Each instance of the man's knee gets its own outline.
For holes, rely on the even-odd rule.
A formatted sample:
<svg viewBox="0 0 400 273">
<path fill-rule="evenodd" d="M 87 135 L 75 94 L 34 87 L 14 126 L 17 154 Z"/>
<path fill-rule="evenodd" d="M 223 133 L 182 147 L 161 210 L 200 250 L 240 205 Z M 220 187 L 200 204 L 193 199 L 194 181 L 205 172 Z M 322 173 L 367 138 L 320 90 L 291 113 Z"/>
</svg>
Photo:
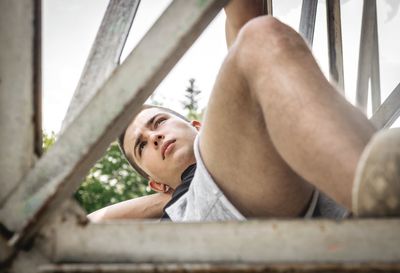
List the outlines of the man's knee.
<svg viewBox="0 0 400 273">
<path fill-rule="evenodd" d="M 240 31 L 238 35 L 238 43 L 241 44 L 249 42 L 253 42 L 264 39 L 268 37 L 273 38 L 279 38 L 279 34 L 283 31 L 286 26 L 277 19 L 271 16 L 261 16 L 252 19 L 245 24 Z"/>
<path fill-rule="evenodd" d="M 262 16 L 251 20 L 242 28 L 236 40 L 231 49 L 231 54 L 234 54 L 237 61 L 237 65 L 242 69 L 246 71 L 256 66 L 260 63 L 272 65 L 277 61 L 281 60 L 282 57 L 286 56 L 295 50 L 308 49 L 302 38 L 292 29 L 278 20 L 271 16 Z"/>
</svg>

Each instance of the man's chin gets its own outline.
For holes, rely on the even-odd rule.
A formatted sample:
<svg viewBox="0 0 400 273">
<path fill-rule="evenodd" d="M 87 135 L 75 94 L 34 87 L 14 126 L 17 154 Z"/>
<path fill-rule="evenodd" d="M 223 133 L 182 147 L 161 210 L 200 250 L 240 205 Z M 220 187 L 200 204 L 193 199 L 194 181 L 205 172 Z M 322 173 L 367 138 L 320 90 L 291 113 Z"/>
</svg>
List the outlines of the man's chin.
<svg viewBox="0 0 400 273">
<path fill-rule="evenodd" d="M 170 161 L 175 165 L 175 169 L 177 172 L 181 172 L 181 173 L 187 169 L 188 167 L 196 162 L 194 154 L 189 152 L 189 154 L 187 151 L 185 152 L 181 150 L 178 150 L 171 154 Z"/>
</svg>

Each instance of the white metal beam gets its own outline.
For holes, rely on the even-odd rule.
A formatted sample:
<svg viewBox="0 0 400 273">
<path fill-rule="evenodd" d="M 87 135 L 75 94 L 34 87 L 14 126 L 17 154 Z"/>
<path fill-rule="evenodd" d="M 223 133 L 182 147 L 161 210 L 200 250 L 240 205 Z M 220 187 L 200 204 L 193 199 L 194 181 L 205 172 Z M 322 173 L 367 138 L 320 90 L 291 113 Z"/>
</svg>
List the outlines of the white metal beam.
<svg viewBox="0 0 400 273">
<path fill-rule="evenodd" d="M 302 263 L 315 263 L 336 264 L 357 263 L 361 264 L 390 263 L 400 265 L 400 219 L 373 220 L 348 220 L 340 222 L 324 220 L 315 220 L 307 221 L 301 220 L 273 220 L 263 221 L 196 223 L 172 223 L 168 222 L 156 223 L 117 221 L 101 224 L 90 224 L 84 227 L 74 228 L 64 225 L 59 227 L 50 234 L 55 237 L 48 238 L 49 248 L 53 250 L 51 260 L 58 263 L 78 262 L 89 263 L 188 263 L 192 262 L 199 263 L 283 263 L 287 264 Z"/>
<path fill-rule="evenodd" d="M 400 115 L 400 82 L 397 86 L 390 94 L 382 104 L 378 108 L 370 119 L 375 126 L 379 129 L 385 128 L 389 128 L 396 120 Z"/>
<path fill-rule="evenodd" d="M 33 170 L 26 175 L 19 187 L 0 211 L 0 221 L 9 229 L 17 233 L 12 242 L 19 243 L 26 237 L 36 231 L 47 217 L 58 208 L 62 201 L 71 196 L 78 186 L 81 180 L 96 160 L 102 155 L 106 148 L 122 131 L 137 113 L 144 102 L 152 93 L 156 87 L 208 24 L 217 14 L 227 1 L 215 0 L 192 1 L 176 0 L 170 5 L 128 57 L 124 63 L 119 66 L 97 94 L 93 98 L 53 146 L 38 162 Z"/>
<path fill-rule="evenodd" d="M 124 47 L 131 26 L 140 2 L 140 0 L 110 0 L 110 1 L 94 42 L 77 87 L 73 96 L 62 125 L 61 131 L 62 133 L 75 117 L 76 117 L 95 94 L 112 72 L 119 65 L 120 56 Z"/>
<path fill-rule="evenodd" d="M 179 273 L 186 272 L 203 273 L 217 272 L 222 273 L 235 272 L 240 273 L 249 272 L 290 273 L 303 273 L 307 272 L 320 273 L 342 273 L 347 272 L 356 273 L 383 272 L 400 272 L 400 264 L 351 264 L 336 263 L 338 264 L 314 263 L 307 264 L 305 263 L 297 264 L 281 263 L 283 264 L 271 263 L 262 264 L 256 263 L 176 263 L 151 263 L 113 264 L 101 264 L 97 263 L 89 264 L 74 264 L 49 264 L 43 265 L 38 268 L 38 273 L 78 273 L 91 272 L 114 273 L 148 273 L 167 272 L 171 273 L 175 272 Z"/>
<path fill-rule="evenodd" d="M 0 135 L 0 171 L 1 175 L 0 184 L 1 188 L 0 193 L 0 207 L 2 207 L 6 199 L 18 183 L 31 167 L 34 163 L 35 158 L 34 153 L 34 124 L 33 120 L 34 112 L 34 99 L 35 83 L 34 73 L 35 33 L 34 15 L 36 1 L 26 0 L 19 1 L 9 0 L 2 0 L 0 3 L 0 122 L 1 126 Z"/>
</svg>

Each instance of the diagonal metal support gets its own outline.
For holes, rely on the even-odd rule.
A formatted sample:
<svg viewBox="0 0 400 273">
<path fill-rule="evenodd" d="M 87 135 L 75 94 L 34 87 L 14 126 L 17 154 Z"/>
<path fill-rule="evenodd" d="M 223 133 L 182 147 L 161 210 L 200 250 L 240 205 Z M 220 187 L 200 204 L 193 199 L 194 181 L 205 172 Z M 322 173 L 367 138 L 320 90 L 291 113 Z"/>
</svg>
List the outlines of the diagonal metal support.
<svg viewBox="0 0 400 273">
<path fill-rule="evenodd" d="M 315 23 L 316 17 L 318 0 L 303 0 L 302 4 L 301 15 L 300 21 L 299 32 L 308 43 L 308 44 L 312 49 L 314 34 Z"/>
<path fill-rule="evenodd" d="M 335 83 L 338 87 L 340 92 L 344 95 L 345 94 L 344 83 L 343 53 L 342 46 L 341 16 L 340 7 L 340 0 L 327 0 L 326 6 L 327 10 L 328 46 L 329 56 L 329 60 L 330 80 Z"/>
<path fill-rule="evenodd" d="M 61 263 L 71 263 L 75 262 L 88 263 L 188 263 L 192 262 L 201 263 L 237 263 L 246 264 L 253 263 L 272 264 L 276 263 L 295 264 L 329 264 L 342 265 L 348 263 L 363 265 L 368 265 L 382 263 L 400 265 L 400 237 L 398 233 L 400 229 L 400 219 L 389 219 L 377 221 L 375 219 L 363 220 L 353 219 L 339 222 L 326 220 L 317 220 L 307 221 L 301 220 L 278 220 L 234 222 L 192 223 L 152 223 L 123 221 L 100 224 L 93 224 L 80 228 L 72 228 L 68 226 L 61 226 L 54 231 L 48 239 L 49 249 L 53 250 L 52 262 Z"/>
<path fill-rule="evenodd" d="M 371 79 L 371 90 L 373 106 L 373 112 L 380 104 L 380 90 L 379 61 L 377 23 L 376 0 L 364 0 L 363 9 L 359 56 L 356 101 L 356 105 L 365 113 L 367 112 L 368 94 L 368 87 L 369 79 Z"/>
<path fill-rule="evenodd" d="M 35 167 L 22 181 L 16 191 L 0 211 L 0 221 L 9 229 L 17 233 L 13 240 L 14 244 L 18 244 L 34 233 L 60 204 L 75 191 L 81 180 L 96 160 L 102 155 L 109 143 L 115 139 L 137 113 L 144 102 L 152 93 L 156 87 L 219 11 L 228 1 L 211 0 L 195 1 L 176 0 L 170 5 L 124 62 L 114 71 L 112 75 L 69 127 L 59 138 L 52 148 L 39 160 Z"/>
<path fill-rule="evenodd" d="M 370 120 L 378 129 L 389 128 L 396 120 L 400 115 L 400 82 L 396 87 L 374 113 Z"/>
<path fill-rule="evenodd" d="M 65 130 L 74 118 L 78 115 L 117 66 L 132 24 L 138 8 L 140 0 L 110 0 L 110 1 L 86 63 L 79 82 L 71 101 L 62 125 L 61 133 Z"/>
</svg>

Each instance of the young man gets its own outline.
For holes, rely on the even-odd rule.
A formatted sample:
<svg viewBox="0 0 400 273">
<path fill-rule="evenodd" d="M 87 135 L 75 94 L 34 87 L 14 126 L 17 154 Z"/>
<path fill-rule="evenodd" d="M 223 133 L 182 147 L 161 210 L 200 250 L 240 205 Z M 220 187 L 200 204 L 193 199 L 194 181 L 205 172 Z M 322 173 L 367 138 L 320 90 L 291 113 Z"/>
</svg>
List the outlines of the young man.
<svg viewBox="0 0 400 273">
<path fill-rule="evenodd" d="M 376 130 L 364 115 L 346 101 L 324 77 L 305 42 L 294 30 L 269 16 L 255 17 L 261 15 L 262 1 L 233 0 L 227 6 L 226 36 L 229 52 L 221 68 L 209 101 L 203 125 L 195 121 L 190 123 L 168 110 L 154 107 L 142 109 L 121 137 L 123 149 L 129 161 L 144 175 L 149 178 L 149 185 L 159 193 L 115 205 L 89 215 L 93 221 L 121 218 L 142 218 L 161 217 L 166 206 L 164 215 L 175 221 L 240 220 L 255 217 L 322 217 L 339 218 L 346 217 L 351 209 L 353 182 L 357 164 L 364 148 Z"/>
</svg>

